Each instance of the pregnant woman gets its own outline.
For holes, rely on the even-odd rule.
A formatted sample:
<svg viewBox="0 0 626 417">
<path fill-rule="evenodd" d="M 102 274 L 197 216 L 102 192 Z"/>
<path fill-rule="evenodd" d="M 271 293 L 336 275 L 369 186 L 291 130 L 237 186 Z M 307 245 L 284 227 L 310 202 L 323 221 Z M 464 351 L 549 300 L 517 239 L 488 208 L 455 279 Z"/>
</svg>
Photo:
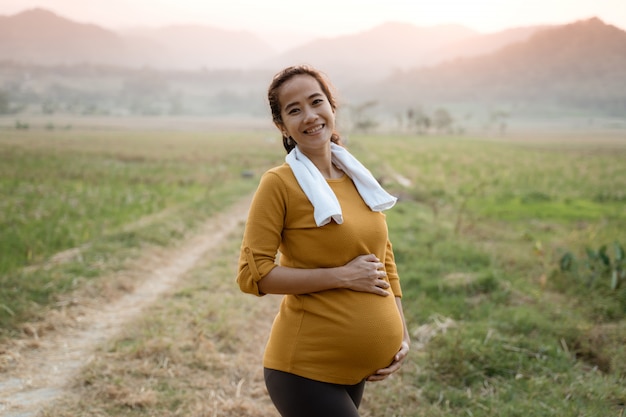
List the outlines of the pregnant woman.
<svg viewBox="0 0 626 417">
<path fill-rule="evenodd" d="M 336 103 L 329 84 L 320 72 L 306 65 L 285 68 L 273 78 L 267 93 L 274 123 L 282 134 L 287 156 L 284 164 L 269 170 L 263 175 L 251 205 L 242 242 L 237 281 L 242 291 L 260 296 L 267 294 L 285 294 L 275 319 L 263 359 L 265 382 L 272 401 L 283 417 L 357 417 L 366 381 L 380 381 L 397 371 L 408 354 L 410 341 L 401 305 L 401 289 L 383 210 L 391 208 L 397 200 L 381 188 L 368 170 L 347 151 L 335 129 Z"/>
</svg>

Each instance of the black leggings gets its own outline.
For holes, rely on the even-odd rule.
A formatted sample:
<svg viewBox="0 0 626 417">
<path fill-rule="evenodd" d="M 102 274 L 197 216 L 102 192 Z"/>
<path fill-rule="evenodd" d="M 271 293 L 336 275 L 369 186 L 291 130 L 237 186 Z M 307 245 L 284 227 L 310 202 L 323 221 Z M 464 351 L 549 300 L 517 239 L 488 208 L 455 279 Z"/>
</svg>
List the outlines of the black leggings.
<svg viewBox="0 0 626 417">
<path fill-rule="evenodd" d="M 359 417 L 358 408 L 364 391 L 365 381 L 352 385 L 332 384 L 313 380 L 285 372 L 264 368 L 265 382 L 271 399 L 282 417 Z"/>
</svg>

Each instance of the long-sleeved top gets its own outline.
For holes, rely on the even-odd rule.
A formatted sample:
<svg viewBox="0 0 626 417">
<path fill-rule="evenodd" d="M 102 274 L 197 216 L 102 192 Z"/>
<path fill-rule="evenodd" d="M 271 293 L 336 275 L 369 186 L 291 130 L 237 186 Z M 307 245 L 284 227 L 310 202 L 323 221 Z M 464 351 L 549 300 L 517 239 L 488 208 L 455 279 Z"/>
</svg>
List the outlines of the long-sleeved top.
<svg viewBox="0 0 626 417">
<path fill-rule="evenodd" d="M 356 384 L 376 371 L 389 365 L 401 346 L 404 327 L 395 299 L 402 295 L 384 213 L 369 210 L 349 177 L 327 180 L 340 202 L 344 218 L 343 224 L 330 223 L 319 228 L 315 225 L 313 208 L 287 164 L 266 171 L 262 177 L 252 202 L 242 242 L 237 281 L 242 291 L 261 296 L 257 283 L 277 266 L 277 256 L 280 265 L 295 268 L 330 268 L 344 265 L 359 255 L 375 254 L 384 264 L 392 295 L 384 296 L 345 289 L 335 289 L 300 295 L 285 295 L 275 318 L 262 362 L 265 367 L 291 373 L 315 380 L 340 384 Z"/>
</svg>

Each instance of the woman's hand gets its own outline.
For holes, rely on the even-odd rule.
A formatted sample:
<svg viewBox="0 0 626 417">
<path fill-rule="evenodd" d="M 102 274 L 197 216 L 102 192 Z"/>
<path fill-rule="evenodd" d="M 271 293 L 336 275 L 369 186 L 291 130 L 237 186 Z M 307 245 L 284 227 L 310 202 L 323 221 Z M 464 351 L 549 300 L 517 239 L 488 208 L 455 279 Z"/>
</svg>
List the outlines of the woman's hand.
<svg viewBox="0 0 626 417">
<path fill-rule="evenodd" d="M 373 293 L 382 296 L 387 296 L 391 293 L 385 290 L 391 286 L 388 282 L 384 280 L 386 273 L 384 269 L 384 265 L 374 254 L 360 255 L 339 269 L 339 277 L 341 284 L 341 288 L 344 288 L 356 291 Z"/>
<path fill-rule="evenodd" d="M 399 370 L 403 362 L 407 356 L 409 351 L 409 344 L 406 340 L 402 342 L 401 347 L 397 354 L 394 357 L 392 363 L 388 367 L 378 370 L 372 375 L 365 379 L 371 382 L 380 381 L 384 380 L 392 374 Z"/>
<path fill-rule="evenodd" d="M 375 255 L 370 254 L 358 256 L 343 266 L 329 268 L 295 268 L 280 266 L 276 266 L 264 277 L 258 281 L 259 294 L 306 294 L 340 288 L 386 296 L 392 294 L 385 289 L 390 288 L 390 284 L 383 279 L 387 276 L 383 265 Z"/>
</svg>

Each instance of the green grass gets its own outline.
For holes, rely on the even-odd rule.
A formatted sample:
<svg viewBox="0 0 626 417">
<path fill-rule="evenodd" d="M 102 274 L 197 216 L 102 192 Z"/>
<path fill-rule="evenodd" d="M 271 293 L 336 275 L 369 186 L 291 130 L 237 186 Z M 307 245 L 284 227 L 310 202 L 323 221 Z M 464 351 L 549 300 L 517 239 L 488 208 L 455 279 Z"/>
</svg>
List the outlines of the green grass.
<svg viewBox="0 0 626 417">
<path fill-rule="evenodd" d="M 269 142 L 267 132 L 211 133 L 188 132 L 87 131 L 72 130 L 63 132 L 37 131 L 20 132 L 0 131 L 0 292 L 0 328 L 9 331 L 34 315 L 38 309 L 55 302 L 57 296 L 120 266 L 136 249 L 148 244 L 168 245 L 183 237 L 198 223 L 243 194 L 253 191 L 257 183 L 254 178 L 243 178 L 242 172 L 249 171 L 258 176 L 266 166 L 280 160 L 280 141 Z M 80 248 L 80 259 L 58 266 L 46 265 L 54 255 L 75 248 Z"/>
<path fill-rule="evenodd" d="M 366 403 L 374 408 L 374 415 L 431 416 L 606 416 L 623 414 L 626 401 L 626 301 L 625 288 L 610 292 L 607 282 L 592 287 L 559 271 L 559 257 L 567 250 L 580 254 L 589 246 L 595 248 L 617 240 L 623 242 L 626 235 L 626 206 L 623 201 L 626 179 L 626 142 L 577 144 L 570 147 L 561 142 L 511 143 L 472 139 L 360 137 L 356 149 L 380 172 L 393 170 L 412 180 L 413 186 L 404 188 L 391 182 L 387 185 L 402 197 L 397 207 L 387 215 L 403 285 L 405 313 L 414 327 L 421 324 L 434 333 L 423 351 L 413 353 L 413 366 L 407 367 L 395 394 L 386 390 Z M 379 404 L 392 395 L 400 398 L 415 397 L 416 406 Z"/>
<path fill-rule="evenodd" d="M 580 277 L 560 270 L 559 259 L 568 251 L 583 259 L 585 250 L 618 241 L 625 245 L 626 141 L 608 141 L 518 140 L 384 136 L 353 136 L 348 146 L 401 201 L 386 214 L 404 291 L 403 303 L 414 345 L 401 373 L 383 383 L 368 385 L 362 407 L 364 417 L 511 416 L 622 416 L 626 402 L 626 289 L 612 290 L 604 277 L 590 284 L 581 271 Z M 199 266 L 178 291 L 129 328 L 122 338 L 112 341 L 77 381 L 78 399 L 49 415 L 74 415 L 94 409 L 101 415 L 199 415 L 221 412 L 225 415 L 264 415 L 254 404 L 267 399 L 264 394 L 237 400 L 235 393 L 241 379 L 261 381 L 243 371 L 255 357 L 228 369 L 238 350 L 250 353 L 251 320 L 268 315 L 262 300 L 236 294 L 234 277 L 240 237 L 229 238 L 218 261 Z M 100 274 L 99 262 L 123 268 L 121 253 L 137 250 L 144 244 L 164 245 L 181 237 L 206 215 L 253 188 L 257 181 L 242 182 L 239 171 L 249 168 L 259 173 L 283 159 L 279 143 L 265 144 L 263 134 L 208 138 L 189 133 L 173 139 L 166 135 L 142 133 L 122 140 L 115 134 L 91 133 L 68 144 L 62 137 L 38 139 L 28 135 L 1 142 L 4 147 L 29 154 L 50 153 L 63 161 L 56 165 L 87 172 L 112 155 L 131 161 L 126 178 L 153 178 L 155 187 L 148 187 L 157 207 L 134 214 L 131 203 L 123 219 L 113 215 L 111 227 L 75 244 L 91 244 L 82 263 L 67 263 L 45 272 L 51 276 L 34 285 L 34 275 L 22 275 L 12 285 L 32 286 L 25 293 L 47 290 L 47 298 Z M 174 213 L 143 227 L 123 231 L 130 222 L 170 208 Z M 104 169 L 98 171 L 103 184 L 124 184 L 142 196 L 141 181 L 118 180 Z M 219 186 L 208 180 L 206 170 L 220 166 Z M 393 179 L 398 173 L 413 183 L 406 188 Z M 55 175 L 39 175 L 54 190 Z M 144 146 L 146 141 L 157 144 L 156 149 Z M 203 191 L 211 185 L 210 199 Z M 23 188 L 33 182 L 23 178 Z"/>
</svg>

